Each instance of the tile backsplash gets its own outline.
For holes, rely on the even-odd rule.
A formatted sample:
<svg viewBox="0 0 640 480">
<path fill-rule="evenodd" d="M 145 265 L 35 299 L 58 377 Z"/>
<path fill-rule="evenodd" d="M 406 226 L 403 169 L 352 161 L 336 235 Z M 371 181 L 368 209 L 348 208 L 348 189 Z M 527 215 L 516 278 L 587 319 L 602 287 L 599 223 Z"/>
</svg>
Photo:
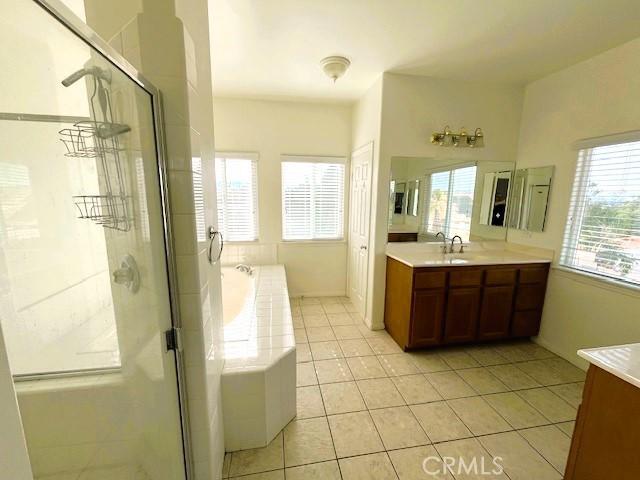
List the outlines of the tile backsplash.
<svg viewBox="0 0 640 480">
<path fill-rule="evenodd" d="M 256 243 L 246 244 L 226 244 L 224 248 L 221 260 L 221 265 L 235 265 L 240 263 L 244 263 L 254 265 L 270 265 L 277 264 L 277 244 Z"/>
</svg>

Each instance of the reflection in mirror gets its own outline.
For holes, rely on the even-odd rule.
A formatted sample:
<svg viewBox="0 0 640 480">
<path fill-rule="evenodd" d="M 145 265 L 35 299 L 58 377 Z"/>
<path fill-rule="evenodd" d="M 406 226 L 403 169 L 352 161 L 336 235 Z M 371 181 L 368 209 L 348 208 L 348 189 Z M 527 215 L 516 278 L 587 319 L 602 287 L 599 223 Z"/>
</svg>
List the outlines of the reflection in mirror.
<svg viewBox="0 0 640 480">
<path fill-rule="evenodd" d="M 420 180 L 413 180 L 408 182 L 407 199 L 406 215 L 414 217 L 417 217 L 418 213 L 419 194 L 419 190 Z"/>
<path fill-rule="evenodd" d="M 506 227 L 506 222 L 505 224 L 508 197 L 509 199 L 512 171 L 488 172 L 484 176 L 483 190 L 480 217 L 480 223 L 484 225 L 489 225 L 499 227 Z"/>
<path fill-rule="evenodd" d="M 405 187 L 406 187 L 405 183 L 395 183 L 394 207 L 394 214 L 400 215 L 404 214 L 405 196 Z"/>
<path fill-rule="evenodd" d="M 554 166 L 542 167 L 516 170 L 514 177 L 510 204 L 508 224 L 510 228 L 520 229 L 535 232 L 542 232 L 545 226 L 548 203 L 554 168 Z"/>
<path fill-rule="evenodd" d="M 477 161 L 473 162 L 457 159 L 446 159 L 411 157 L 392 157 L 389 205 L 389 241 L 412 241 L 435 242 L 437 232 L 443 232 L 448 239 L 459 234 L 465 242 L 472 240 L 504 240 L 506 235 L 506 207 L 514 164 L 510 162 Z"/>
</svg>

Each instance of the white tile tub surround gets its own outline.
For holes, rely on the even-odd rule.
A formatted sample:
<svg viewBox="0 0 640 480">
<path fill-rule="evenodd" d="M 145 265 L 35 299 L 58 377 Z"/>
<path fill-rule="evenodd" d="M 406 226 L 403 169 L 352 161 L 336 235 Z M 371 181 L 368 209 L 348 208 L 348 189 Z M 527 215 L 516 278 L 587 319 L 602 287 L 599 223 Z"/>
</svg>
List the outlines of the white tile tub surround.
<svg viewBox="0 0 640 480">
<path fill-rule="evenodd" d="M 223 350 L 224 364 L 222 376 L 222 399 L 225 434 L 225 447 L 228 452 L 266 446 L 296 414 L 296 347 L 285 270 L 283 265 L 253 267 L 253 274 L 238 276 L 233 268 L 223 268 L 223 302 L 234 299 L 233 291 L 242 288 L 246 288 L 245 298 L 235 300 L 244 303 L 225 310 L 234 312 L 233 319 L 225 318 Z M 249 282 L 249 288 L 237 282 Z"/>
</svg>

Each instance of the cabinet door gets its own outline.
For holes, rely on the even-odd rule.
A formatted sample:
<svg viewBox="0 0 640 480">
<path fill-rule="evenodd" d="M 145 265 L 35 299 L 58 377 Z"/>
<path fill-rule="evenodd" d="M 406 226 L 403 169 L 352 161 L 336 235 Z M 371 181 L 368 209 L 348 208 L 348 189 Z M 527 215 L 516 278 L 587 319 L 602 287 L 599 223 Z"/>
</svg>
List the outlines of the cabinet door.
<svg viewBox="0 0 640 480">
<path fill-rule="evenodd" d="M 542 310 L 544 302 L 546 286 L 545 284 L 522 284 L 518 286 L 518 291 L 516 296 L 515 309 L 518 310 Z"/>
<path fill-rule="evenodd" d="M 531 310 L 527 311 L 515 311 L 511 327 L 511 335 L 514 337 L 528 337 L 538 335 L 541 321 L 542 311 L 540 310 Z"/>
<path fill-rule="evenodd" d="M 478 338 L 487 340 L 492 339 L 508 338 L 513 308 L 513 301 L 515 288 L 512 284 L 507 286 L 485 287 L 482 298 L 482 303 L 478 329 Z"/>
<path fill-rule="evenodd" d="M 480 306 L 481 288 L 451 288 L 448 293 L 444 340 L 447 343 L 455 343 L 471 341 L 475 339 Z"/>
<path fill-rule="evenodd" d="M 445 290 L 441 289 L 435 290 L 417 290 L 414 292 L 413 309 L 410 338 L 409 342 L 411 347 L 437 345 L 441 343 L 442 333 L 442 328 L 445 300 Z"/>
</svg>

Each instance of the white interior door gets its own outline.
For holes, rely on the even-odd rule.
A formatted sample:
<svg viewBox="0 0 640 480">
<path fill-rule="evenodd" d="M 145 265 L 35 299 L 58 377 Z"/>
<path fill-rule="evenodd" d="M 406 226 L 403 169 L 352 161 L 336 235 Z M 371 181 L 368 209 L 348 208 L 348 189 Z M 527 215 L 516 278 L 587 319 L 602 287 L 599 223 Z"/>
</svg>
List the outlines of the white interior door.
<svg viewBox="0 0 640 480">
<path fill-rule="evenodd" d="M 349 237 L 349 295 L 353 303 L 362 315 L 366 315 L 367 280 L 368 274 L 371 190 L 373 148 L 373 142 L 353 151 L 351 162 Z"/>
</svg>

